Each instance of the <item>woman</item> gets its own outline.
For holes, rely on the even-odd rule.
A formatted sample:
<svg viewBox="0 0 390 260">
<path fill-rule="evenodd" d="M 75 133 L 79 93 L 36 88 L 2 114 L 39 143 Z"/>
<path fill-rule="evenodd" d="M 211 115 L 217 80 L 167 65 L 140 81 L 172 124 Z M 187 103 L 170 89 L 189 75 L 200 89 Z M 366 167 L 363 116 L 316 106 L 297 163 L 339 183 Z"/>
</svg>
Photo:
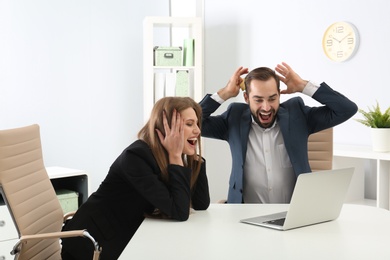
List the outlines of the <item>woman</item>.
<svg viewBox="0 0 390 260">
<path fill-rule="evenodd" d="M 85 229 L 94 237 L 102 248 L 101 259 L 117 259 L 132 237 L 146 216 L 169 218 L 180 221 L 188 220 L 190 208 L 197 210 L 206 210 L 210 203 L 208 184 L 205 168 L 205 163 L 201 156 L 201 144 L 200 139 L 201 107 L 189 97 L 167 97 L 160 100 L 155 104 L 149 120 L 137 135 L 139 139 L 126 148 L 113 163 L 105 179 L 98 188 L 79 209 L 72 219 L 64 226 L 63 230 Z M 63 259 L 92 259 L 93 249 L 88 240 L 80 238 L 63 239 L 62 252 Z"/>
</svg>

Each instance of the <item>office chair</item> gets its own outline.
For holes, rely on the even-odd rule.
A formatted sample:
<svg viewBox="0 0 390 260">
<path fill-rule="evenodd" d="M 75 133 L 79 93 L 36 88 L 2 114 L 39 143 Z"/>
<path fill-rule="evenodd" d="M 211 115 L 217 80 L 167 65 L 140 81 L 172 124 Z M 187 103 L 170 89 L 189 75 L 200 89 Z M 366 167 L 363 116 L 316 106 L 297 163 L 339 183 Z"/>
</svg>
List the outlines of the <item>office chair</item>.
<svg viewBox="0 0 390 260">
<path fill-rule="evenodd" d="M 333 128 L 329 128 L 313 134 L 309 136 L 308 143 L 308 153 L 309 163 L 311 168 L 314 173 L 314 171 L 327 170 L 332 169 L 333 159 Z"/>
<path fill-rule="evenodd" d="M 101 249 L 98 244 L 90 234 L 85 230 L 80 230 L 61 232 L 64 219 L 63 211 L 47 173 L 43 161 L 39 125 L 33 125 L 14 129 L 0 130 L 0 191 L 12 217 L 20 238 L 10 253 L 18 260 L 42 260 L 46 259 L 55 260 L 61 259 L 61 249 L 60 238 L 80 236 L 90 239 L 95 249 L 93 259 L 99 259 Z"/>
</svg>

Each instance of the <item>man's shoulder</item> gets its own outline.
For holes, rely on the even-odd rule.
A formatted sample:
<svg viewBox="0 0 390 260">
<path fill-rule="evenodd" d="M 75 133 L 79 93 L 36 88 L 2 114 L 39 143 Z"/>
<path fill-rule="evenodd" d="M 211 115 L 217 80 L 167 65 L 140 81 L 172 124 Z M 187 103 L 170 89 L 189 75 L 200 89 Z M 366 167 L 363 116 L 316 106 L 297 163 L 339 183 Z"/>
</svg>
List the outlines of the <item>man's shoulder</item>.
<svg viewBox="0 0 390 260">
<path fill-rule="evenodd" d="M 294 106 L 299 105 L 299 106 L 304 104 L 304 102 L 302 98 L 302 97 L 297 96 L 292 98 L 291 98 L 285 101 L 280 104 L 281 107 L 285 107 L 287 108 L 291 106 Z"/>
<path fill-rule="evenodd" d="M 229 105 L 229 109 L 242 110 L 248 109 L 249 107 L 250 106 L 246 103 L 238 102 L 234 102 Z"/>
<path fill-rule="evenodd" d="M 239 122 L 244 122 L 241 120 L 247 121 L 247 119 L 249 123 L 251 116 L 249 105 L 245 103 L 235 102 L 230 104 L 227 110 L 228 118 L 230 119 L 230 123 L 236 124 Z"/>
</svg>

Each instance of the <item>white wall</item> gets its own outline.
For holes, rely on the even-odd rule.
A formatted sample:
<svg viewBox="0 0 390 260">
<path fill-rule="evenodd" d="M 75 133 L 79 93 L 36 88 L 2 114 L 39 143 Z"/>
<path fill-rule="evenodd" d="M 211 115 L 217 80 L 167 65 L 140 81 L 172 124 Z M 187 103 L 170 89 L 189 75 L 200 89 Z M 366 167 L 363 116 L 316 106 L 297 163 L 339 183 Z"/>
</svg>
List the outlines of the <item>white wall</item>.
<svg viewBox="0 0 390 260">
<path fill-rule="evenodd" d="M 143 124 L 142 101 L 142 21 L 145 16 L 169 15 L 169 0 L 151 0 L 138 1 L 126 0 L 95 1 L 79 0 L 61 1 L 57 0 L 0 0 L 0 129 L 17 127 L 37 123 L 41 126 L 41 132 L 44 157 L 46 166 L 60 166 L 85 170 L 91 174 L 91 186 L 94 191 L 107 173 L 110 165 L 123 149 L 136 138 L 136 134 Z"/>
<path fill-rule="evenodd" d="M 290 0 L 259 1 L 253 0 L 230 1 L 214 0 L 204 2 L 205 32 L 205 88 L 207 93 L 213 93 L 225 85 L 233 71 L 240 65 L 252 68 L 263 66 L 274 67 L 282 61 L 289 63 L 303 78 L 313 80 L 319 83 L 325 81 L 336 90 L 344 94 L 357 103 L 361 109 L 375 104 L 377 99 L 383 109 L 390 106 L 390 89 L 387 82 L 387 76 L 390 70 L 389 60 L 390 32 L 387 28 L 390 23 L 390 1 L 384 0 L 365 1 L 361 0 L 328 1 Z M 361 40 L 359 49 L 355 57 L 346 62 L 336 63 L 329 60 L 322 51 L 321 41 L 325 29 L 335 21 L 350 21 L 358 28 Z M 205 139 L 205 148 L 212 201 L 226 197 L 231 166 L 231 157 L 228 145 L 220 141 Z M 334 128 L 334 143 L 371 145 L 369 129 L 352 119 Z M 313 100 L 305 98 L 308 105 L 317 105 Z M 216 113 L 226 110 L 226 103 Z M 242 101 L 241 95 L 234 101 Z M 354 118 L 361 117 L 358 113 Z"/>
<path fill-rule="evenodd" d="M 142 20 L 144 16 L 169 15 L 169 0 L 152 0 L 138 1 L 124 0 L 102 1 L 72 0 L 68 1 L 48 0 L 0 0 L 0 129 L 35 123 L 41 124 L 42 140 L 46 165 L 83 169 L 91 173 L 93 191 L 104 177 L 112 162 L 127 144 L 134 140 L 139 129 L 142 125 Z M 288 62 L 302 77 L 320 82 L 325 81 L 364 108 L 378 100 L 384 108 L 390 106 L 389 91 L 386 77 L 390 70 L 389 59 L 390 31 L 386 29 L 389 22 L 390 1 L 385 0 L 350 0 L 338 1 L 280 0 L 270 1 L 244 0 L 237 2 L 218 0 L 171 0 L 173 5 L 178 1 L 188 1 L 187 9 L 204 3 L 205 27 L 205 88 L 207 93 L 213 93 L 225 85 L 232 72 L 240 65 L 247 66 L 251 69 L 260 66 L 273 66 L 282 61 Z M 333 63 L 322 54 L 321 39 L 324 31 L 329 24 L 340 20 L 350 21 L 357 26 L 361 36 L 361 43 L 357 55 L 350 61 L 343 63 Z M 205 155 L 207 163 L 212 200 L 226 197 L 231 162 L 229 148 L 225 142 L 205 139 Z M 335 128 L 335 143 L 370 144 L 369 129 L 351 120 Z M 174 9 L 175 15 L 194 13 Z M 225 103 L 220 111 L 227 107 Z"/>
</svg>

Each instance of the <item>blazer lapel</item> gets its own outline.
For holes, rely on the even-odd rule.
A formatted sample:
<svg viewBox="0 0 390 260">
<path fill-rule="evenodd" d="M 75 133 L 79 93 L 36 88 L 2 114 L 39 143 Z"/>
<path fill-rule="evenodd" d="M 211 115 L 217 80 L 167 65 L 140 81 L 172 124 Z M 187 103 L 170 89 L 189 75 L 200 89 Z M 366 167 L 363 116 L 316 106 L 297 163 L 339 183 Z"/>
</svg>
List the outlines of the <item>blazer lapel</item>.
<svg viewBox="0 0 390 260">
<path fill-rule="evenodd" d="M 278 122 L 284 138 L 284 142 L 286 143 L 286 141 L 290 139 L 289 133 L 290 135 L 290 131 L 289 126 L 290 128 L 289 119 L 289 114 L 287 110 L 283 107 L 279 107 L 279 110 L 277 114 L 278 120 Z"/>
<path fill-rule="evenodd" d="M 280 129 L 282 133 L 286 149 L 289 151 L 291 146 L 291 140 L 293 140 L 294 139 L 290 136 L 291 130 L 290 132 L 290 127 L 289 118 L 290 116 L 287 110 L 283 107 L 279 107 L 278 114 L 277 112 L 278 122 L 279 126 L 280 124 Z"/>
<path fill-rule="evenodd" d="M 242 156 L 244 162 L 245 160 L 246 154 L 250 128 L 252 119 L 250 111 L 249 106 L 247 107 L 249 108 L 244 111 L 240 120 L 240 135 L 242 147 Z"/>
</svg>

